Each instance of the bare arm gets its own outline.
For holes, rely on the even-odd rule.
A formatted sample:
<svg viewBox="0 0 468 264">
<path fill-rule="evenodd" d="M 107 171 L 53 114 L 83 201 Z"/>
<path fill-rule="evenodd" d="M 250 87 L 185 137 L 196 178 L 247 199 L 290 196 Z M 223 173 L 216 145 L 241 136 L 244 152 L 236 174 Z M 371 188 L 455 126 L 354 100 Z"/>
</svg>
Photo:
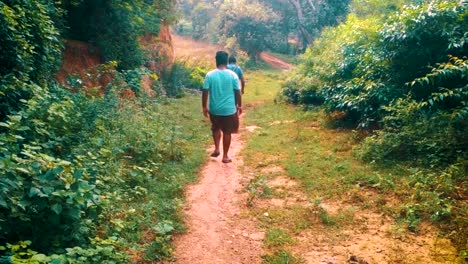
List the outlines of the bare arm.
<svg viewBox="0 0 468 264">
<path fill-rule="evenodd" d="M 206 117 L 208 117 L 208 107 L 207 109 L 208 96 L 209 92 L 205 90 L 202 93 L 202 107 L 203 115 Z"/>
<path fill-rule="evenodd" d="M 238 105 L 236 105 L 239 116 L 240 115 L 242 114 L 242 100 L 241 91 L 239 90 L 235 90 L 236 104 Z"/>
<path fill-rule="evenodd" d="M 240 78 L 241 86 L 241 93 L 244 94 L 245 82 L 244 78 L 242 78 L 244 77 Z"/>
</svg>

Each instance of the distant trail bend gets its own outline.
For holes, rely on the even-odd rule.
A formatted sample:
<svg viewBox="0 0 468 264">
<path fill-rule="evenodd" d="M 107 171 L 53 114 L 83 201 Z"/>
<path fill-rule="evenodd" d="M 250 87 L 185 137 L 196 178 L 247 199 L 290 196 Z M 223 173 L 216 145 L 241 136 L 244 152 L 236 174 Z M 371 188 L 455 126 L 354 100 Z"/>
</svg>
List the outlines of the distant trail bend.
<svg viewBox="0 0 468 264">
<path fill-rule="evenodd" d="M 289 70 L 293 68 L 294 68 L 294 66 L 266 52 L 262 52 L 260 55 L 260 58 L 268 64 L 274 68 L 284 70 Z"/>
</svg>

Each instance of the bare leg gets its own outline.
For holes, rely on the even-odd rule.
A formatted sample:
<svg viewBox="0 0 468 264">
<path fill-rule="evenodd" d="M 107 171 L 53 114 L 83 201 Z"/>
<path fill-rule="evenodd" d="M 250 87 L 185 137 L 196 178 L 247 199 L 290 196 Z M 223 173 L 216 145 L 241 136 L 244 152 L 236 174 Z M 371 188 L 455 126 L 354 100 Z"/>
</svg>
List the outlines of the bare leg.
<svg viewBox="0 0 468 264">
<path fill-rule="evenodd" d="M 223 162 L 226 163 L 231 162 L 230 158 L 228 156 L 228 152 L 230 147 L 231 141 L 231 134 L 225 133 L 223 133 Z"/>
<path fill-rule="evenodd" d="M 221 130 L 217 130 L 212 133 L 213 137 L 214 145 L 215 145 L 215 149 L 212 155 L 213 157 L 217 157 L 219 155 L 220 151 L 220 146 L 221 134 Z"/>
</svg>

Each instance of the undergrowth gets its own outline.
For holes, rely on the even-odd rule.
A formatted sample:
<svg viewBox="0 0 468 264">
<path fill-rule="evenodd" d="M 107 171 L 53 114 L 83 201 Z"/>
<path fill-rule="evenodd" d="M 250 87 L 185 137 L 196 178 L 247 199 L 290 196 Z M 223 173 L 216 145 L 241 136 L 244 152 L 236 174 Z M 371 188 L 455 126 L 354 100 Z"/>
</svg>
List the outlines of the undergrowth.
<svg viewBox="0 0 468 264">
<path fill-rule="evenodd" d="M 83 93 L 71 93 L 55 84 L 45 89 L 36 86 L 35 95 L 29 100 L 24 102 L 24 108 L 0 124 L 3 130 L 0 136 L 0 166 L 4 175 L 0 180 L 0 231 L 0 257 L 8 263 L 123 263 L 133 261 L 149 261 L 160 260 L 171 255 L 171 236 L 175 232 L 184 230 L 179 212 L 183 197 L 182 191 L 185 185 L 194 180 L 199 166 L 203 163 L 204 143 L 208 139 L 196 99 L 192 96 L 177 100 L 168 98 L 152 99 L 143 97 L 131 99 L 119 99 L 117 85 L 102 98 L 89 97 Z"/>
</svg>

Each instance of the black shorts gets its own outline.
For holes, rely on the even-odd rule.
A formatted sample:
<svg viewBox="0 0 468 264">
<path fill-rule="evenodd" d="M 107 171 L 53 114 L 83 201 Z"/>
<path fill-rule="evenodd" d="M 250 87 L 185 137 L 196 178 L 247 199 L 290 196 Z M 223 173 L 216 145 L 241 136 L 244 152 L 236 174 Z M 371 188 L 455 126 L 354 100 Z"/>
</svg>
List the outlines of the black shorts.
<svg viewBox="0 0 468 264">
<path fill-rule="evenodd" d="M 214 115 L 210 113 L 210 118 L 212 126 L 211 128 L 213 132 L 219 130 L 220 130 L 224 133 L 232 134 L 233 133 L 237 133 L 239 128 L 239 117 L 237 113 L 234 114 L 229 116 L 220 116 Z"/>
</svg>

